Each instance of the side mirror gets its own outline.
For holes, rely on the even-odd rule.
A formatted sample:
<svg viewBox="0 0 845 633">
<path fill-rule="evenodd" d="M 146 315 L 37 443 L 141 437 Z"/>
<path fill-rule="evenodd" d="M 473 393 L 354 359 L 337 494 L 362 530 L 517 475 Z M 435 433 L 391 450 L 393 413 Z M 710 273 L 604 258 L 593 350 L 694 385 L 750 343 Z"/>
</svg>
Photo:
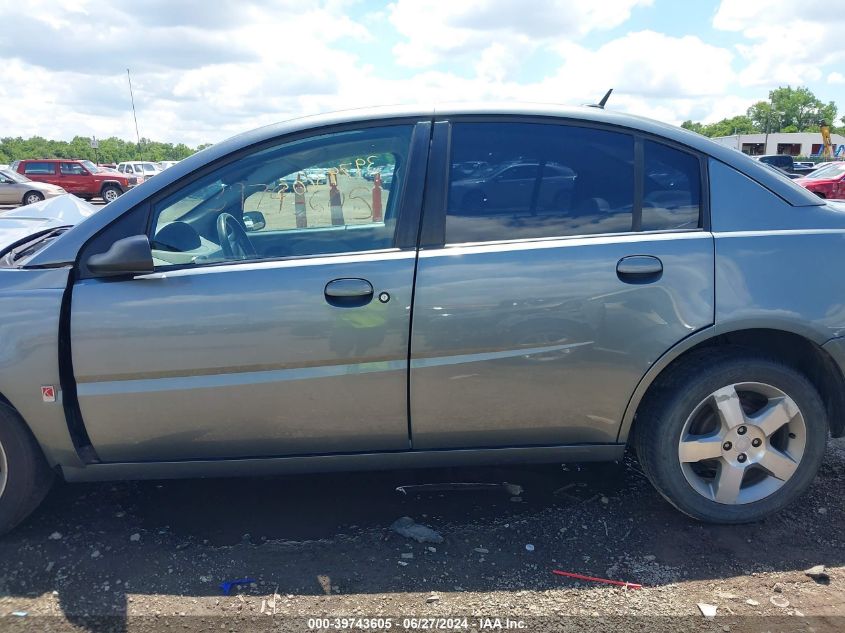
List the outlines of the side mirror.
<svg viewBox="0 0 845 633">
<path fill-rule="evenodd" d="M 264 214 L 258 211 L 243 212 L 243 222 L 246 231 L 251 232 L 262 230 L 266 227 L 266 220 Z"/>
<path fill-rule="evenodd" d="M 90 256 L 87 261 L 87 266 L 90 272 L 96 275 L 107 277 L 114 276 L 138 274 L 146 274 L 154 272 L 154 265 L 150 243 L 147 235 L 136 235 L 119 240 L 113 243 L 107 252 Z"/>
</svg>

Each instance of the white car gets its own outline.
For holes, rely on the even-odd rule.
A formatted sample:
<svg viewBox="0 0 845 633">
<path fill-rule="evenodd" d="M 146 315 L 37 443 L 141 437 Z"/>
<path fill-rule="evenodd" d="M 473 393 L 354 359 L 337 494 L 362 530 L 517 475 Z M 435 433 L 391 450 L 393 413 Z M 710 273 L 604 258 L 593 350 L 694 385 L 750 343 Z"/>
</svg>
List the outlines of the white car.
<svg viewBox="0 0 845 633">
<path fill-rule="evenodd" d="M 143 161 L 129 161 L 119 163 L 117 167 L 118 172 L 138 178 L 138 184 L 162 172 L 156 163 Z"/>
<path fill-rule="evenodd" d="M 156 163 L 160 169 L 162 171 L 171 167 L 177 164 L 180 161 L 160 161 Z"/>
</svg>

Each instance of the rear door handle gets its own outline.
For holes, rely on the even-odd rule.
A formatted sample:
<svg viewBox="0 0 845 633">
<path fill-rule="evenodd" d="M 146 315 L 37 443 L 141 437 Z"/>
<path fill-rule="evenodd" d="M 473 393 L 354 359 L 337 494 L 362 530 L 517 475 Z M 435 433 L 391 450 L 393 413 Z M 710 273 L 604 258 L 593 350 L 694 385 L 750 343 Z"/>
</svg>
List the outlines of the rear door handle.
<svg viewBox="0 0 845 633">
<path fill-rule="evenodd" d="M 643 255 L 623 257 L 617 264 L 617 274 L 620 280 L 627 283 L 647 283 L 655 281 L 661 277 L 663 270 L 663 266 L 661 261 L 658 257 Z"/>
<path fill-rule="evenodd" d="M 372 300 L 374 292 L 372 284 L 368 280 L 357 278 L 342 278 L 330 281 L 326 284 L 324 292 L 327 302 L 332 305 L 339 307 L 354 307 L 366 305 Z"/>
</svg>

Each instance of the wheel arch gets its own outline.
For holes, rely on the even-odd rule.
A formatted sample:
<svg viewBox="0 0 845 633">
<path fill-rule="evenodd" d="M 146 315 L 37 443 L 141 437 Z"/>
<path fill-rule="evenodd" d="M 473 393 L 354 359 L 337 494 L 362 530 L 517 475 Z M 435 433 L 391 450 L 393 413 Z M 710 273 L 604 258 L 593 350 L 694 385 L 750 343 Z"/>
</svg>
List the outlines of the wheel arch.
<svg viewBox="0 0 845 633">
<path fill-rule="evenodd" d="M 44 195 L 42 193 L 35 189 L 30 189 L 32 190 L 27 190 L 21 197 L 21 204 L 24 205 L 26 204 L 26 199 L 30 194 L 35 193 L 39 194 L 41 196 L 42 200 L 44 199 Z"/>
<path fill-rule="evenodd" d="M 811 332 L 780 327 L 738 327 L 730 329 L 712 327 L 698 332 L 677 344 L 655 362 L 641 380 L 630 399 L 623 418 L 617 441 L 629 443 L 635 429 L 636 414 L 648 395 L 673 368 L 692 353 L 705 348 L 726 345 L 742 347 L 754 352 L 774 358 L 787 364 L 805 375 L 819 392 L 826 407 L 832 437 L 845 436 L 845 377 L 836 361 L 821 345 L 826 342 Z"/>
<path fill-rule="evenodd" d="M 114 180 L 107 180 L 102 182 L 98 192 L 102 193 L 107 187 L 115 187 L 122 192 L 126 192 L 124 188 L 118 181 Z"/>
</svg>

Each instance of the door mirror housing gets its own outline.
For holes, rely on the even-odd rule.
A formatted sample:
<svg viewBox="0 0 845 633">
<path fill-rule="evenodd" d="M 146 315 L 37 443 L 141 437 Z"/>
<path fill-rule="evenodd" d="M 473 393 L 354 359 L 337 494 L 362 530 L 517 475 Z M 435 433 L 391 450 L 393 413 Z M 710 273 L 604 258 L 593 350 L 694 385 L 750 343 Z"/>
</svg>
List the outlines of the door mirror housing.
<svg viewBox="0 0 845 633">
<path fill-rule="evenodd" d="M 266 220 L 264 214 L 258 211 L 243 212 L 243 222 L 245 230 L 249 232 L 259 231 L 266 227 Z"/>
<path fill-rule="evenodd" d="M 148 274 L 154 272 L 154 265 L 150 243 L 147 235 L 137 235 L 115 241 L 105 253 L 96 254 L 89 257 L 86 263 L 89 271 L 98 276 L 107 277 L 140 274 Z"/>
</svg>

